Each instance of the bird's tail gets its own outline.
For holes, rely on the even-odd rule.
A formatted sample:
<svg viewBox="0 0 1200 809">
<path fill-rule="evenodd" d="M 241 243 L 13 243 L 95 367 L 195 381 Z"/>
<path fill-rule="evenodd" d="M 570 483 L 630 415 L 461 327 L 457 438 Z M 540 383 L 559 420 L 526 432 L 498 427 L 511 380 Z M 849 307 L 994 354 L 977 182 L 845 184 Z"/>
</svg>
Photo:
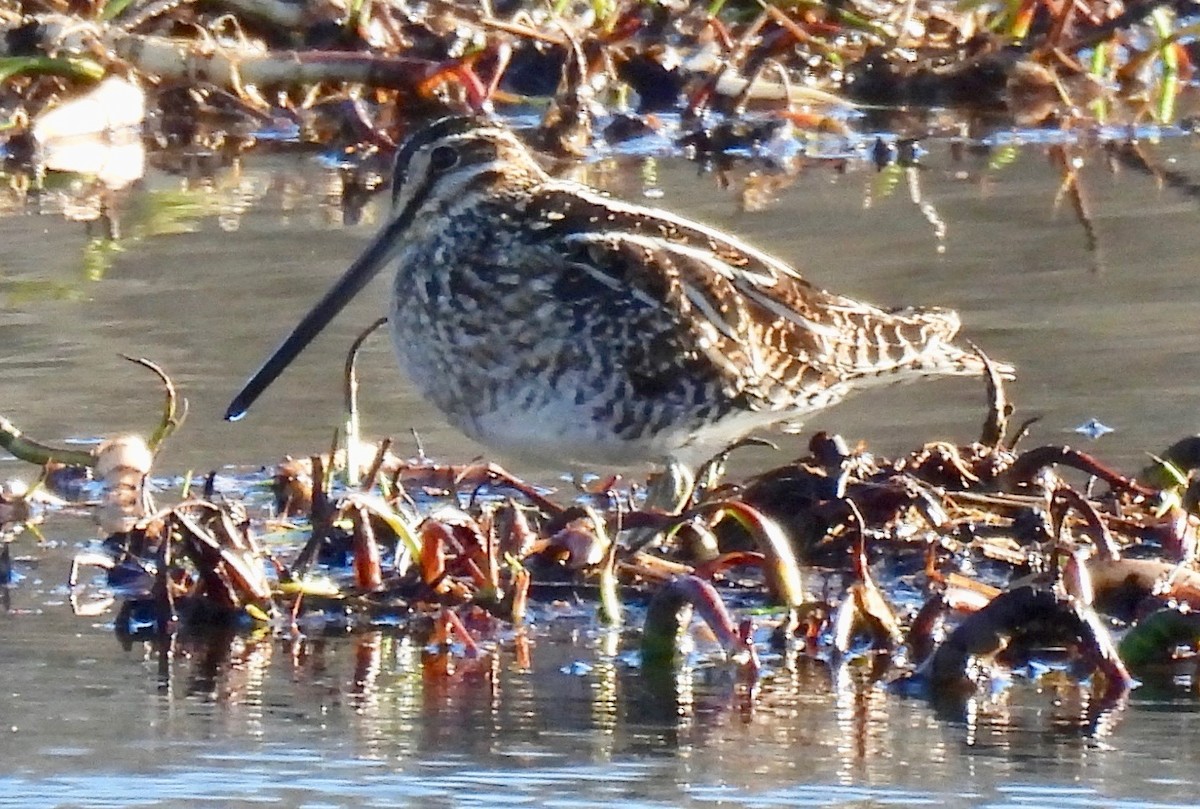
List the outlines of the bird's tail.
<svg viewBox="0 0 1200 809">
<path fill-rule="evenodd" d="M 928 376 L 955 375 L 978 375 L 986 372 L 982 352 L 973 347 L 964 348 L 953 341 L 962 326 L 958 314 L 952 310 L 908 308 L 874 313 L 864 311 L 855 313 L 857 336 L 850 361 L 843 366 L 847 371 L 846 380 L 857 388 L 864 385 L 885 384 Z M 1002 378 L 1013 379 L 1015 369 L 1007 363 L 990 361 Z"/>
<path fill-rule="evenodd" d="M 854 391 L 934 376 L 983 376 L 987 370 L 983 354 L 972 346 L 969 350 L 953 342 L 961 326 L 959 316 L 952 310 L 910 308 L 887 311 L 872 308 L 846 300 L 847 306 L 829 306 L 830 318 L 838 322 L 843 335 L 852 337 L 838 342 L 830 358 L 838 378 L 821 389 L 811 391 L 805 409 L 809 411 L 838 402 Z M 1014 378 L 1014 366 L 988 359 L 993 369 L 1004 379 Z M 784 431 L 795 432 L 804 426 L 801 418 L 783 424 Z"/>
</svg>

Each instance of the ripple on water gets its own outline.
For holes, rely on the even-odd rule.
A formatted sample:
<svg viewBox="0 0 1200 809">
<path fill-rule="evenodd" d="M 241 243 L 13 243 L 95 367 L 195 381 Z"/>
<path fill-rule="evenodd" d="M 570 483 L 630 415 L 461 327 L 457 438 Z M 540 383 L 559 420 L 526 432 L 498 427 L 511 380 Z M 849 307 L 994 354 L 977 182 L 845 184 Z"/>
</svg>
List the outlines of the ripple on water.
<svg viewBox="0 0 1200 809">
<path fill-rule="evenodd" d="M 764 807 L 984 806 L 1005 809 L 1089 807 L 1164 809 L 1195 805 L 1199 698 L 1185 683 L 1152 698 L 1144 687 L 1103 728 L 1082 730 L 1040 685 L 1021 685 L 973 719 L 942 715 L 925 701 L 842 687 L 820 660 L 798 668 L 772 657 L 772 675 L 747 706 L 718 680 L 699 675 L 652 689 L 623 652 L 592 655 L 590 640 L 536 636 L 528 670 L 516 674 L 505 650 L 495 668 L 458 661 L 458 673 L 422 670 L 423 653 L 390 646 L 360 670 L 354 639 L 324 638 L 308 659 L 292 658 L 277 639 L 242 640 L 255 654 L 230 655 L 183 643 L 165 659 L 149 643 L 120 648 L 109 626 L 73 617 L 61 603 L 73 544 L 95 532 L 88 519 L 42 546 L 18 545 L 38 562 L 19 559 L 11 610 L 1 614 L 0 807 L 355 806 Z M 1055 210 L 1062 180 L 1037 147 L 957 157 L 943 144 L 929 143 L 914 185 L 881 197 L 874 172 L 852 162 L 837 174 L 814 168 L 770 177 L 787 181 L 763 211 L 749 211 L 733 170 L 728 191 L 690 164 L 661 159 L 654 180 L 666 206 L 725 227 L 798 264 L 815 283 L 883 304 L 929 303 L 959 308 L 971 338 L 1021 370 L 1010 392 L 1021 413 L 1043 415 L 1032 441 L 1077 441 L 1071 429 L 1090 417 L 1122 428 L 1098 442 L 1095 454 L 1128 472 L 1180 435 L 1196 432 L 1200 379 L 1200 283 L 1192 265 L 1200 247 L 1196 201 L 1140 172 L 1109 173 L 1103 151 L 1077 145 L 1100 248 L 1089 253 L 1080 222 Z M 260 347 L 265 351 L 375 227 L 346 228 L 324 191 L 335 178 L 301 157 L 252 155 L 211 184 L 214 193 L 238 176 L 265 190 L 229 235 L 207 218 L 190 234 L 132 241 L 101 280 L 86 279 L 77 268 L 88 238 L 80 227 L 36 214 L 1 220 L 11 273 L 70 286 L 79 296 L 4 298 L 4 410 L 30 434 L 53 440 L 85 431 L 144 428 L 146 413 L 132 406 L 122 353 L 149 353 L 175 374 L 193 402 L 188 426 L 163 449 L 163 475 L 228 463 L 260 464 L 284 454 L 325 446 L 342 394 L 330 373 L 379 300 L 357 303 L 281 382 L 274 407 L 251 425 L 226 426 L 219 415 Z M 981 416 L 977 387 L 949 382 L 869 394 L 811 419 L 807 428 L 837 431 L 883 455 L 909 451 L 915 438 L 971 439 Z M 459 461 L 477 452 L 397 380 L 386 346 L 367 348 L 363 413 L 376 433 L 418 431 L 438 456 Z M 1175 177 L 1200 177 L 1200 153 L 1190 141 L 1175 152 L 1144 142 Z M 129 190 L 131 208 L 148 201 L 147 190 L 186 180 L 152 170 L 144 187 Z M 592 606 L 566 603 L 533 611 L 537 621 L 591 614 Z M 922 206 L 939 208 L 945 238 L 928 226 Z M 780 456 L 748 454 L 738 463 L 774 463 Z M 29 471 L 0 459 L 1 478 Z M 236 490 L 239 478 L 222 474 L 217 490 Z M 383 207 L 373 201 L 364 218 L 382 219 Z M 627 180 L 644 187 L 631 158 Z"/>
</svg>

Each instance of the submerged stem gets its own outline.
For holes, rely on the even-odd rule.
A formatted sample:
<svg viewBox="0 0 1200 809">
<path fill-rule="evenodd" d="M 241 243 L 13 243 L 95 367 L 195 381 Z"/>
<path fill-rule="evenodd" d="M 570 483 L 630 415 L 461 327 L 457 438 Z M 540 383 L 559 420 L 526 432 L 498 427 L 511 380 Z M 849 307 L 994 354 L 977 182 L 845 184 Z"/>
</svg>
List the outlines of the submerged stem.
<svg viewBox="0 0 1200 809">
<path fill-rule="evenodd" d="M 0 416 L 0 446 L 20 460 L 39 465 L 51 463 L 60 463 L 71 466 L 91 467 L 95 462 L 95 457 L 91 452 L 53 447 L 28 438 L 5 417 Z"/>
</svg>

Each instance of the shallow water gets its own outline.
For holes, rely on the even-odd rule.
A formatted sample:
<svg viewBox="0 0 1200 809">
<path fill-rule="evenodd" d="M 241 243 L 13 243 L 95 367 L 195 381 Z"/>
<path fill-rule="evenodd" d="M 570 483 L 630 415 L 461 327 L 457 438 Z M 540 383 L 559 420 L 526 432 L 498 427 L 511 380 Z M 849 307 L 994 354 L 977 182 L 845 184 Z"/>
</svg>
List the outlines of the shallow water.
<svg viewBox="0 0 1200 809">
<path fill-rule="evenodd" d="M 684 161 L 657 161 L 651 171 L 633 156 L 593 164 L 586 175 L 631 198 L 643 197 L 730 230 L 795 263 L 818 285 L 883 305 L 942 305 L 960 311 L 968 338 L 1021 371 L 1009 391 L 1021 417 L 1040 416 L 1032 441 L 1075 441 L 1121 466 L 1137 468 L 1149 452 L 1200 428 L 1195 402 L 1200 356 L 1192 350 L 1198 287 L 1192 262 L 1200 242 L 1196 198 L 1122 165 L 1110 170 L 1104 150 L 1074 147 L 1098 245 L 1094 251 L 1067 198 L 1058 201 L 1060 174 L 1042 146 L 952 158 L 949 146 L 931 142 L 921 168 L 884 176 L 862 161 L 850 162 L 844 175 L 825 162 L 792 164 L 793 175 L 760 171 L 755 187 L 776 184 L 765 210 L 746 211 L 745 169 L 731 171 L 728 184 Z M 389 281 L 380 277 L 285 374 L 239 425 L 219 419 L 235 390 L 373 233 L 383 213 L 381 195 L 370 202 L 356 225 L 343 225 L 337 176 L 306 155 L 254 155 L 205 179 L 152 171 L 140 189 L 121 193 L 115 202 L 126 239 L 109 255 L 88 246 L 87 226 L 59 216 L 64 201 L 54 194 L 0 218 L 0 238 L 9 248 L 0 268 L 0 340 L 5 345 L 3 410 L 32 436 L 84 438 L 154 424 L 160 397 L 146 372 L 120 359 L 119 353 L 147 356 L 168 369 L 191 402 L 188 431 L 167 446 L 163 467 L 179 471 L 227 462 L 257 464 L 327 445 L 340 405 L 343 352 L 363 325 L 384 311 Z M 811 419 L 811 426 L 866 440 L 880 452 L 902 451 L 927 438 L 971 439 L 984 414 L 982 386 L 956 379 L 872 391 Z M 362 365 L 365 432 L 399 437 L 417 429 L 431 455 L 457 458 L 475 451 L 404 387 L 382 335 L 368 343 Z M 1149 156 L 1180 177 L 1200 177 L 1200 158 L 1192 141 L 1178 138 L 1167 145 L 1142 144 Z M 1071 432 L 1092 417 L 1117 430 L 1094 443 Z M 798 454 L 803 444 L 784 439 L 785 458 Z M 168 225 L 192 232 L 143 236 Z"/>
<path fill-rule="evenodd" d="M 496 637 L 479 659 L 431 654 L 390 633 L 315 633 L 305 642 L 249 637 L 184 638 L 167 650 L 137 642 L 123 649 L 112 632 L 112 616 L 74 618 L 64 589 L 69 558 L 94 531 L 85 520 L 51 521 L 47 547 L 23 537 L 14 547 L 21 577 L 1 618 L 0 806 L 168 806 L 187 798 L 213 806 L 847 806 L 1194 806 L 1198 703 L 1188 680 L 1145 685 L 1119 710 L 1093 717 L 1079 688 L 1026 682 L 948 713 L 817 661 L 777 659 L 752 695 L 719 665 L 688 668 L 664 683 L 642 676 L 625 640 L 591 629 L 588 605 L 546 607 L 531 629 Z M 762 211 L 741 167 L 728 174 L 728 188 L 690 163 L 621 157 L 589 166 L 591 180 L 725 227 L 796 263 L 818 284 L 881 304 L 935 304 L 959 309 L 971 340 L 1020 369 L 1009 391 L 1022 416 L 1041 415 L 1028 442 L 1077 444 L 1129 472 L 1182 435 L 1199 432 L 1200 353 L 1197 202 L 1188 184 L 1200 175 L 1194 142 L 1141 145 L 1166 172 L 1156 178 L 1110 158 L 1101 147 L 1071 146 L 1094 237 L 1059 192 L 1062 175 L 1045 145 L 954 156 L 948 143 L 929 143 L 920 170 L 880 174 L 865 162 L 792 164 L 787 172 L 760 167 L 755 186 L 778 184 Z M 338 418 L 342 354 L 361 326 L 383 311 L 384 279 L 361 297 L 238 425 L 219 421 L 230 395 L 371 234 L 382 214 L 381 199 L 368 204 L 358 225 L 344 225 L 337 176 L 306 154 L 262 154 L 210 171 L 152 168 L 143 184 L 110 200 L 124 232 L 119 252 L 89 246 L 88 227 L 61 214 L 85 208 L 79 195 L 2 202 L 0 279 L 1 411 L 29 434 L 53 443 L 154 426 L 161 406 L 158 388 L 118 353 L 148 356 L 168 370 L 191 402 L 189 421 L 159 458 L 162 475 L 268 462 L 326 447 Z M 971 440 L 984 416 L 982 385 L 959 379 L 873 391 L 810 420 L 810 428 L 837 431 L 882 453 L 902 452 L 930 439 Z M 384 339 L 369 343 L 362 365 L 365 432 L 371 435 L 419 433 L 430 455 L 460 461 L 480 452 L 449 429 L 400 382 Z M 804 438 L 782 437 L 783 454 L 743 455 L 743 469 L 799 455 Z M 1116 429 L 1096 442 L 1072 431 L 1091 417 Z M 31 474 L 13 461 L 0 461 L 3 477 Z M 552 482 L 560 470 L 518 468 Z"/>
</svg>

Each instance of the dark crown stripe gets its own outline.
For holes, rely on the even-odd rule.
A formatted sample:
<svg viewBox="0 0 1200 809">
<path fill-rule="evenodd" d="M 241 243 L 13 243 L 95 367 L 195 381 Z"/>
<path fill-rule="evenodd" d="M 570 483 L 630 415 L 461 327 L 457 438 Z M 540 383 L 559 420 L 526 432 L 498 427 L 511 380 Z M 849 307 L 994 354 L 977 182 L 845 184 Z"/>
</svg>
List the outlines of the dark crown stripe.
<svg viewBox="0 0 1200 809">
<path fill-rule="evenodd" d="M 481 128 L 496 125 L 492 120 L 482 116 L 452 116 L 439 119 L 411 134 L 403 143 L 397 152 L 394 163 L 392 195 L 394 204 L 400 188 L 405 184 L 410 163 L 415 155 L 423 148 L 433 143 L 452 137 L 460 136 Z"/>
</svg>

